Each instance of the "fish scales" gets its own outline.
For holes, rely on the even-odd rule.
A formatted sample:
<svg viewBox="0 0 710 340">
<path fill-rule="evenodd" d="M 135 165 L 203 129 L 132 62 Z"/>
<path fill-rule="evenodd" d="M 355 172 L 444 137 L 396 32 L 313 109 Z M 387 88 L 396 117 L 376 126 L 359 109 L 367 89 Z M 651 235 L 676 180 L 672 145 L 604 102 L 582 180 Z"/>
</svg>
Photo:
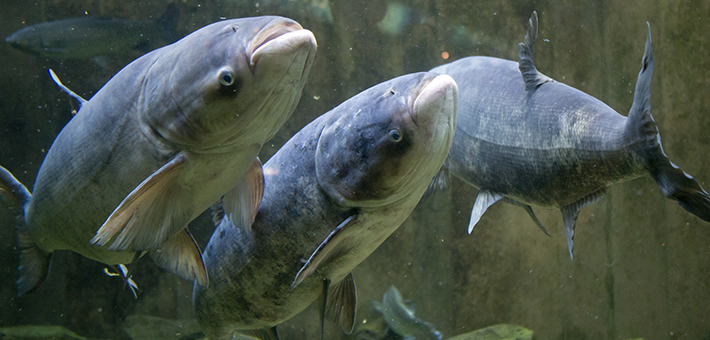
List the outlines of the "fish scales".
<svg viewBox="0 0 710 340">
<path fill-rule="evenodd" d="M 263 197 L 253 223 L 247 221 L 228 202 L 229 192 L 223 200 L 224 216 L 202 254 L 211 280 L 210 287 L 194 286 L 193 299 L 196 316 L 209 338 L 226 340 L 235 332 L 250 334 L 257 330 L 272 329 L 265 338 L 273 339 L 276 325 L 294 316 L 320 297 L 326 301 L 322 309 L 323 315 L 335 320 L 346 331 L 351 330 L 354 322 L 355 294 L 351 271 L 377 248 L 408 216 L 441 166 L 451 143 L 455 117 L 456 85 L 448 76 L 420 73 L 397 78 L 366 90 L 310 123 L 290 139 L 263 167 L 265 185 Z M 343 310 L 339 317 L 327 311 L 334 306 Z"/>
<path fill-rule="evenodd" d="M 706 221 L 710 221 L 710 196 L 695 180 L 669 161 L 662 149 L 657 127 L 650 113 L 650 85 L 654 63 L 649 26 L 644 56 L 636 87 L 633 104 L 627 117 L 621 115 L 604 103 L 583 92 L 549 78 L 535 69 L 532 56 L 534 41 L 537 36 L 537 14 L 533 12 L 524 42 L 519 45 L 519 62 L 487 57 L 469 57 L 435 68 L 430 71 L 450 75 L 455 79 L 461 92 L 456 135 L 444 166 L 451 174 L 480 189 L 469 222 L 469 233 L 490 205 L 501 199 L 524 207 L 539 227 L 547 233 L 528 204 L 559 208 L 562 213 L 571 257 L 575 222 L 580 209 L 601 199 L 609 186 L 617 182 L 644 176 L 653 178 L 667 197 L 678 200 L 682 207 Z"/>
<path fill-rule="evenodd" d="M 263 144 L 273 136 L 295 109 L 315 54 L 316 43 L 312 33 L 290 19 L 272 16 L 226 20 L 201 28 L 176 43 L 151 52 L 134 61 L 118 73 L 87 102 L 62 86 L 82 104 L 77 113 L 58 135 L 44 160 L 37 177 L 31 198 L 24 206 L 24 225 L 18 228 L 22 240 L 28 241 L 21 259 L 18 295 L 34 290 L 44 278 L 51 252 L 62 249 L 72 250 L 92 259 L 109 264 L 130 263 L 137 252 L 148 251 L 158 265 L 185 278 L 198 280 L 202 285 L 208 283 L 199 249 L 186 228 L 187 224 L 231 188 L 246 180 L 248 174 L 262 170 L 254 161 Z M 20 185 L 10 174 L 0 188 Z"/>
</svg>

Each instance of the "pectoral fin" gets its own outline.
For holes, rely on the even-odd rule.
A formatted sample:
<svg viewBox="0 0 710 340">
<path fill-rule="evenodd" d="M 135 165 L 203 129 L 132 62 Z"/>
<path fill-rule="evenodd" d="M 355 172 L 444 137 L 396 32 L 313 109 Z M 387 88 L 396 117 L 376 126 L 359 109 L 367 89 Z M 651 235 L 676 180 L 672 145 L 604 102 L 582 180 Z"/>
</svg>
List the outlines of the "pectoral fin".
<svg viewBox="0 0 710 340">
<path fill-rule="evenodd" d="M 243 228 L 250 228 L 255 218 L 263 195 L 264 187 L 264 179 L 262 165 L 258 158 L 257 158 L 247 172 L 245 178 L 232 189 L 223 196 L 222 203 L 222 207 L 224 211 L 224 215 L 229 216 L 230 220 L 237 226 Z"/>
<path fill-rule="evenodd" d="M 573 260 L 573 243 L 575 224 L 576 220 L 581 209 L 586 206 L 596 202 L 604 197 L 608 189 L 604 188 L 588 195 L 574 203 L 564 207 L 561 210 L 570 256 Z"/>
<path fill-rule="evenodd" d="M 485 189 L 481 189 L 479 192 L 476 200 L 473 207 L 468 230 L 469 234 L 472 233 L 475 226 L 479 221 L 482 216 L 489 207 L 496 202 L 504 198 L 504 195 L 491 190 Z"/>
<path fill-rule="evenodd" d="M 423 196 L 425 198 L 432 196 L 435 192 L 440 191 L 446 190 L 450 185 L 450 173 L 447 167 L 444 165 L 440 170 L 433 178 Z"/>
<path fill-rule="evenodd" d="M 177 232 L 186 227 L 193 214 L 190 189 L 182 186 L 179 182 L 179 178 L 185 170 L 185 157 L 179 154 L 173 160 L 166 164 L 136 187 L 120 204 L 107 219 L 90 242 L 102 246 L 111 242 L 109 250 L 130 250 L 135 251 L 155 249 L 159 247 Z"/>
<path fill-rule="evenodd" d="M 329 285 L 327 292 L 325 311 L 325 316 L 330 320 L 337 324 L 347 334 L 351 334 L 354 328 L 356 313 L 356 289 L 352 273 L 349 273 L 344 279 L 337 283 Z"/>
<path fill-rule="evenodd" d="M 174 235 L 158 249 L 150 250 L 150 256 L 158 266 L 187 280 L 197 280 L 197 283 L 203 286 L 208 286 L 208 279 L 205 267 L 200 250 L 193 237 L 187 229 L 184 229 Z"/>
<path fill-rule="evenodd" d="M 299 285 L 303 280 L 314 272 L 317 268 L 329 255 L 333 254 L 338 245 L 343 239 L 347 238 L 342 232 L 357 221 L 357 215 L 352 215 L 347 218 L 333 230 L 312 254 L 303 267 L 299 270 L 293 283 L 291 286 L 292 289 Z"/>
</svg>

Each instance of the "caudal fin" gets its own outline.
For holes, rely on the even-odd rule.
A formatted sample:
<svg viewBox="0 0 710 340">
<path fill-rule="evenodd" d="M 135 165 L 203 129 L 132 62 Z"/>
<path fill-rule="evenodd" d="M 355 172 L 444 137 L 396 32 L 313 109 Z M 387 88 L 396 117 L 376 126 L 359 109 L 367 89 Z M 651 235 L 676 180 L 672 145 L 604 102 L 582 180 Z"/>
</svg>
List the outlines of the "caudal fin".
<svg viewBox="0 0 710 340">
<path fill-rule="evenodd" d="M 677 166 L 671 162 L 660 148 L 660 154 L 649 162 L 652 169 L 651 173 L 658 186 L 666 197 L 677 200 L 681 207 L 692 213 L 705 221 L 710 222 L 710 196 L 693 177 L 687 174 Z"/>
<path fill-rule="evenodd" d="M 18 243 L 20 250 L 20 264 L 18 268 L 19 277 L 16 283 L 18 297 L 36 289 L 46 278 L 48 271 L 50 259 L 50 254 L 46 253 L 35 246 L 27 230 L 24 217 L 24 207 L 31 200 L 31 195 L 24 185 L 17 180 L 8 170 L 0 165 L 0 195 L 8 205 L 11 211 L 16 214 L 16 230 L 18 237 Z"/>
<path fill-rule="evenodd" d="M 628 117 L 627 126 L 627 133 L 633 140 L 643 140 L 637 153 L 646 160 L 646 167 L 666 197 L 677 200 L 683 208 L 704 220 L 710 222 L 710 196 L 693 177 L 687 174 L 677 166 L 671 162 L 663 150 L 659 133 L 655 122 L 651 114 L 650 91 L 651 77 L 654 67 L 654 59 L 651 44 L 650 24 L 648 28 L 646 45 L 641 70 L 638 77 L 634 97 L 634 101 Z"/>
</svg>

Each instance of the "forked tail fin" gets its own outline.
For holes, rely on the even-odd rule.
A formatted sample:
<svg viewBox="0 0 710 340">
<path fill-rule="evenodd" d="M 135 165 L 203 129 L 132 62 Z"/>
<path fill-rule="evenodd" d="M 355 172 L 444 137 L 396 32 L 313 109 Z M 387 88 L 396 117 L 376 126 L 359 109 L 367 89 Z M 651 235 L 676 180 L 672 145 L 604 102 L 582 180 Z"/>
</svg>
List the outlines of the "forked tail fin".
<svg viewBox="0 0 710 340">
<path fill-rule="evenodd" d="M 646 166 L 651 175 L 666 197 L 677 200 L 683 208 L 704 220 L 710 222 L 710 196 L 693 177 L 687 174 L 677 166 L 671 162 L 663 150 L 657 126 L 651 114 L 650 91 L 651 77 L 654 67 L 654 59 L 651 44 L 651 33 L 649 24 L 645 51 L 642 66 L 637 82 L 634 97 L 634 101 L 627 120 L 627 134 L 634 140 L 641 140 L 642 144 L 637 152 L 646 162 Z"/>
<path fill-rule="evenodd" d="M 20 253 L 20 264 L 18 268 L 19 277 L 16 283 L 18 297 L 36 289 L 45 279 L 47 275 L 49 266 L 50 255 L 36 247 L 29 234 L 25 223 L 24 212 L 26 204 L 30 201 L 31 195 L 24 185 L 17 180 L 8 170 L 0 165 L 0 195 L 10 208 L 16 215 L 16 228 Z"/>
</svg>

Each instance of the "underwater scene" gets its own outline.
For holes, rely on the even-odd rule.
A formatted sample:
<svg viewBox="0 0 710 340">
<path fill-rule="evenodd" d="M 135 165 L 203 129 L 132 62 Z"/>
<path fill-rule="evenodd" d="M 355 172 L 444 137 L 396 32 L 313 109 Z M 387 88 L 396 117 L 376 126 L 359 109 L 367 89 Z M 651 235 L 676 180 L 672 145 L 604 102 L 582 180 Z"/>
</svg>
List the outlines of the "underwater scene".
<svg viewBox="0 0 710 340">
<path fill-rule="evenodd" d="M 666 1 L 252 0 L 178 1 L 39 0 L 4 2 L 0 18 L 0 182 L 0 339 L 454 339 L 458 340 L 549 339 L 710 339 L 710 156 L 709 1 Z"/>
</svg>

